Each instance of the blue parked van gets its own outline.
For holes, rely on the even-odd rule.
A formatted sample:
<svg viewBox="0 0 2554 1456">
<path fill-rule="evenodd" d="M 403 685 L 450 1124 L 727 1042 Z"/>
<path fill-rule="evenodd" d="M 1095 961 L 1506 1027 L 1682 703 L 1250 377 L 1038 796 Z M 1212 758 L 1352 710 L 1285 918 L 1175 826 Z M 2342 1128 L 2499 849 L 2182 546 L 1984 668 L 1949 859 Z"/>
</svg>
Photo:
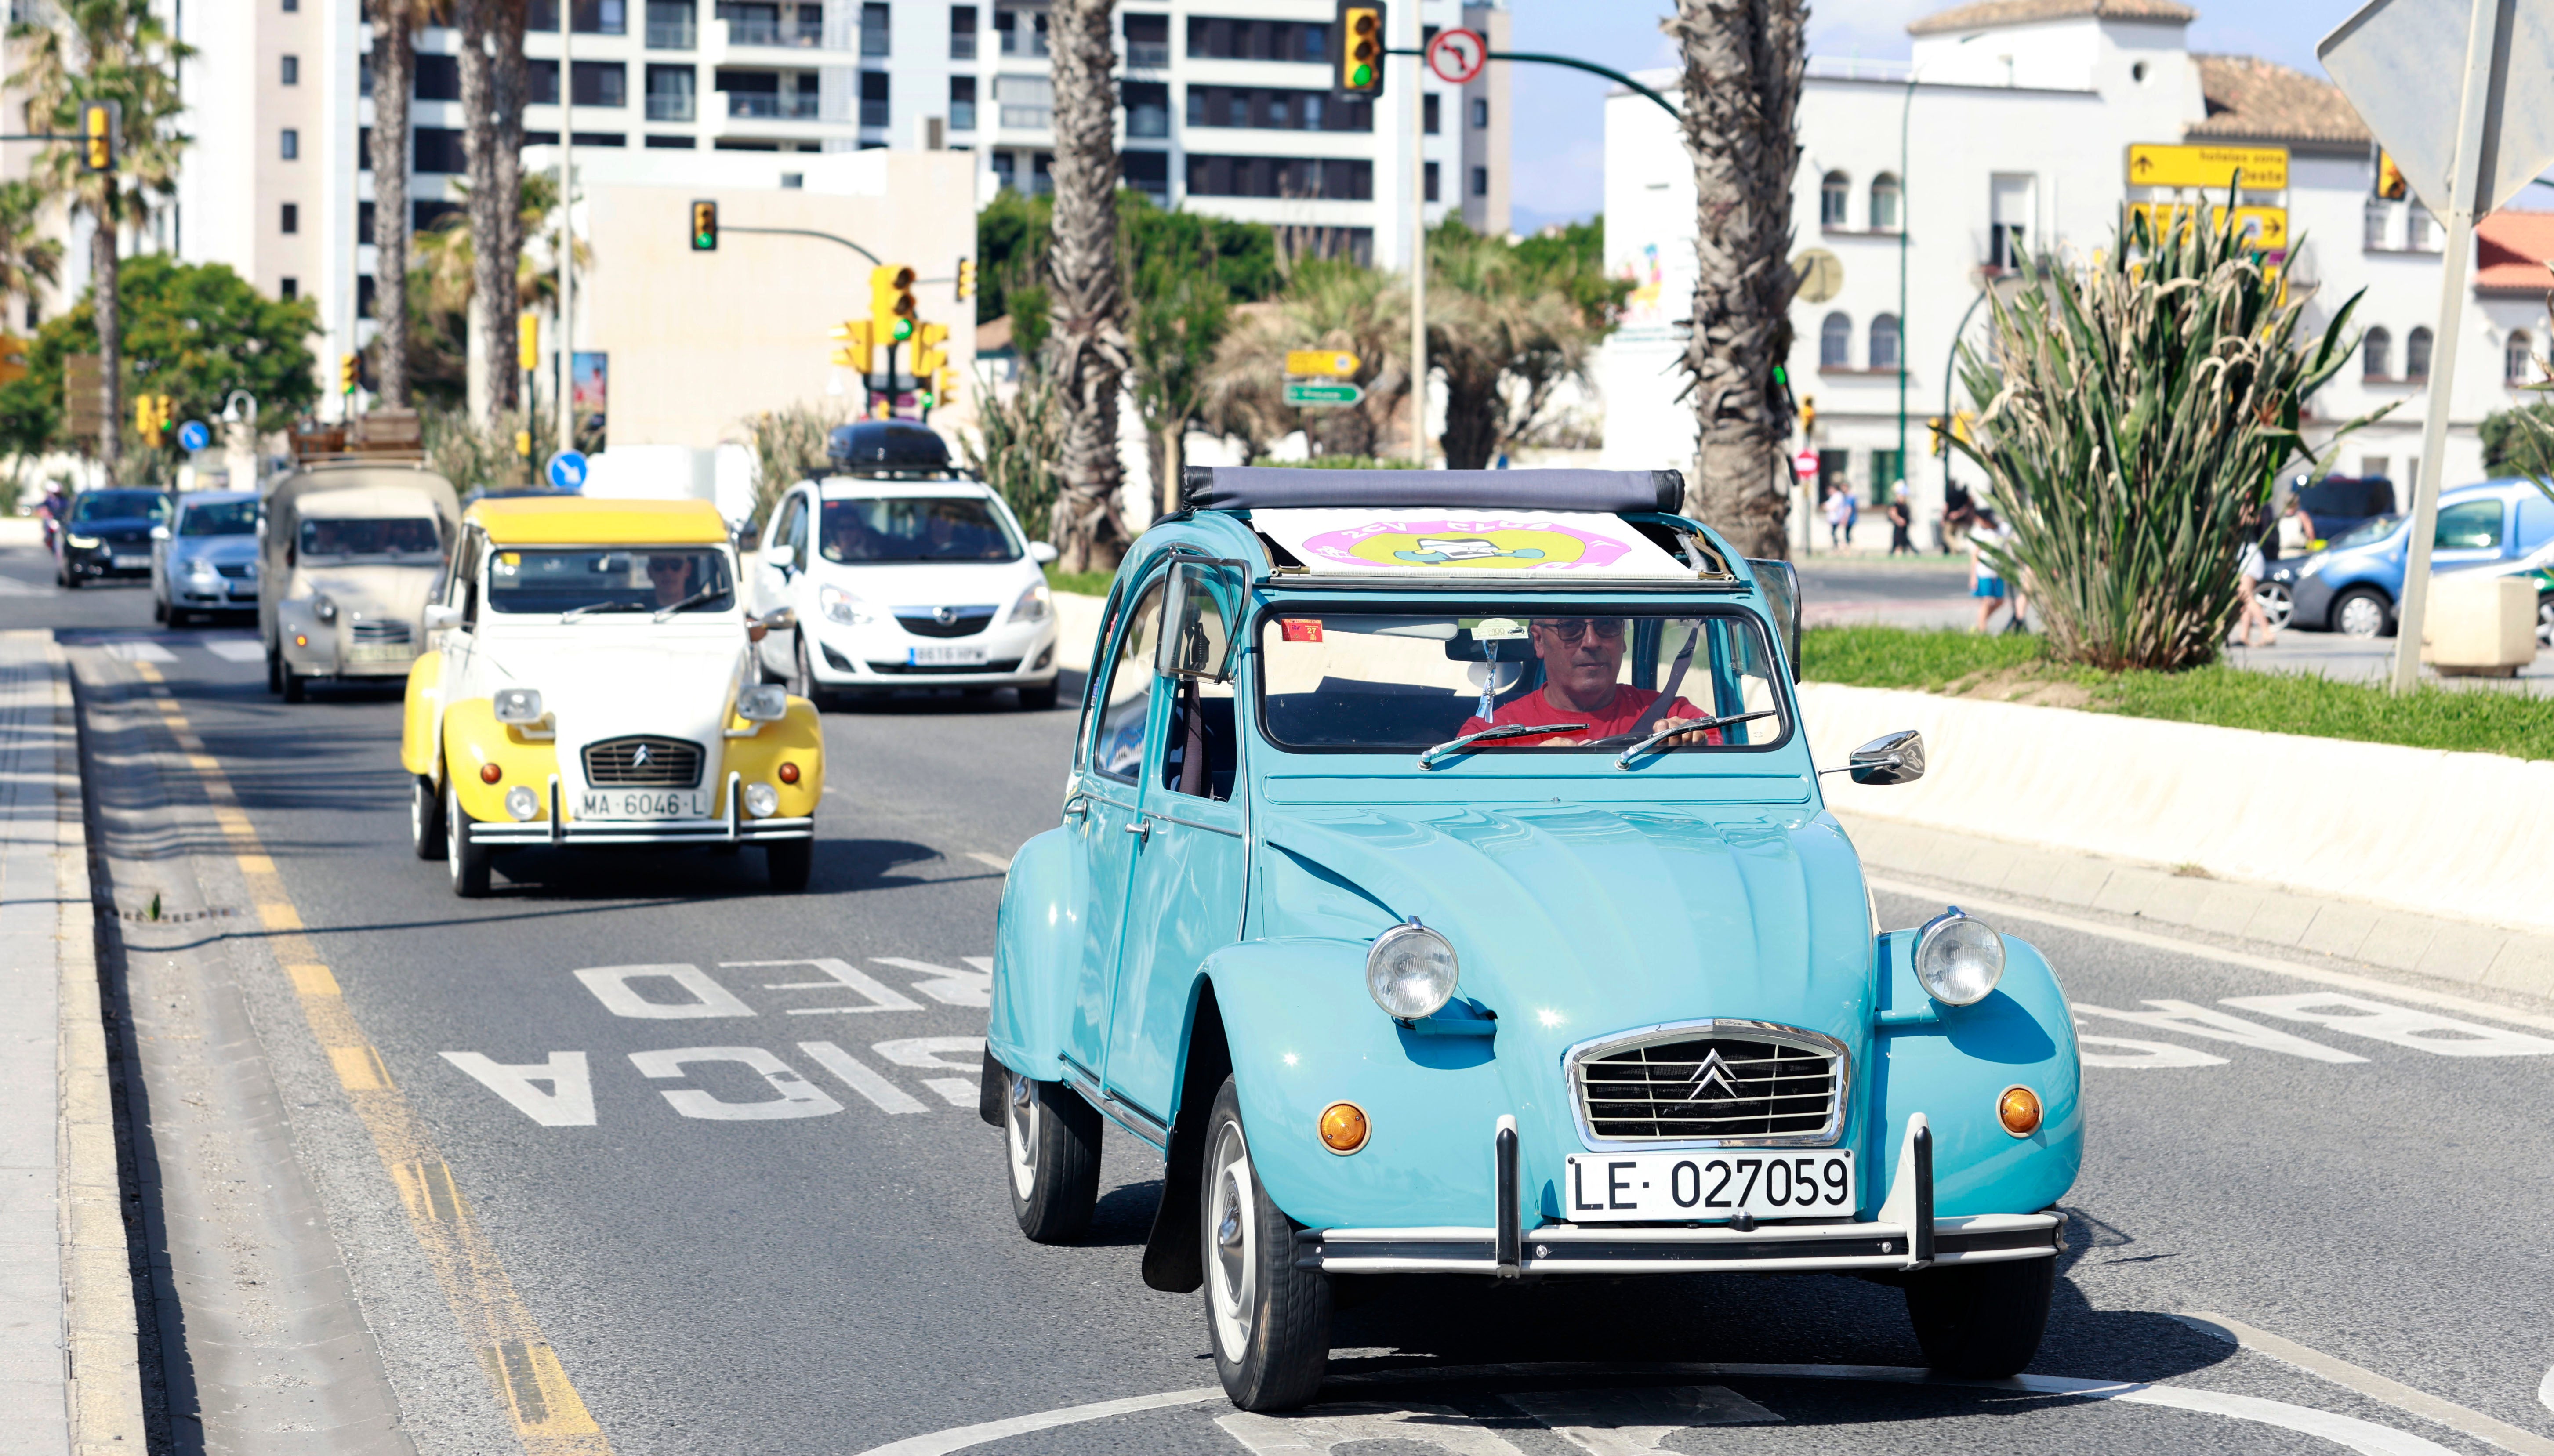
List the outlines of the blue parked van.
<svg viewBox="0 0 2554 1456">
<path fill-rule="evenodd" d="M 2394 632 L 2409 533 L 2404 515 L 2390 514 L 2375 518 L 2328 542 L 2325 549 L 2297 560 L 2274 562 L 2261 592 L 2272 622 L 2369 638 Z M 2527 479 L 2500 479 L 2443 491 L 2432 548 L 2432 572 L 2439 574 L 2517 562 L 2554 537 L 2554 502 Z"/>
</svg>

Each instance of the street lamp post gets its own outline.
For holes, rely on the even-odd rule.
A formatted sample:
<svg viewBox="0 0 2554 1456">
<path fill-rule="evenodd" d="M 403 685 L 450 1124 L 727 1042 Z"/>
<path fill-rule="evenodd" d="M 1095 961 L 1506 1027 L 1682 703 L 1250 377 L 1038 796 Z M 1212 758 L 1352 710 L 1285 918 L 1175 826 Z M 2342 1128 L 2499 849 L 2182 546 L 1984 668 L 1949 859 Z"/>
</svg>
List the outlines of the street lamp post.
<svg viewBox="0 0 2554 1456">
<path fill-rule="evenodd" d="M 572 204 L 573 194 L 573 121 L 572 17 L 574 0 L 558 0 L 560 45 L 558 78 L 560 179 L 558 193 L 559 223 L 559 364 L 557 409 L 558 450 L 573 451 L 575 443 L 573 408 L 573 320 L 574 316 Z"/>
</svg>

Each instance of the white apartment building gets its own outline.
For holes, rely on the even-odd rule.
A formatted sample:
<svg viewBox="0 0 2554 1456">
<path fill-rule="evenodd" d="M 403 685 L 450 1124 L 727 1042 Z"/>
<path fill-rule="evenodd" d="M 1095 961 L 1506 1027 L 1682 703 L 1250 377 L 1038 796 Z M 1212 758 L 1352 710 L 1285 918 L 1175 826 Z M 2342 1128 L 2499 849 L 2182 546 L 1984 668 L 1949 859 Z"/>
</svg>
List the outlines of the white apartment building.
<svg viewBox="0 0 2554 1456">
<path fill-rule="evenodd" d="M 581 156 L 616 153 L 615 178 L 643 182 L 648 153 L 689 153 L 666 175 L 700 178 L 699 153 L 767 154 L 735 159 L 735 188 L 790 187 L 798 173 L 774 154 L 889 149 L 974 152 L 979 204 L 1004 185 L 1032 194 L 1052 186 L 1052 101 L 1045 0 L 567 0 L 574 144 Z M 1507 66 L 1493 64 L 1461 87 L 1425 80 L 1419 170 L 1411 168 L 1410 93 L 1419 65 L 1395 56 L 1381 101 L 1343 100 L 1330 91 L 1333 0 L 1126 0 L 1117 10 L 1121 156 L 1126 182 L 1164 205 L 1279 226 L 1292 250 L 1398 266 L 1408 259 L 1412 189 L 1424 192 L 1431 223 L 1452 214 L 1487 232 L 1509 224 Z M 226 262 L 270 294 L 317 298 L 326 339 L 313 342 L 326 373 L 371 335 L 370 36 L 357 0 L 241 0 L 237 6 L 183 6 L 177 31 L 198 53 L 181 72 L 192 144 L 176 197 L 154 230 L 155 243 L 193 261 Z M 457 204 L 462 155 L 455 31 L 430 28 L 416 41 L 410 200 L 420 230 Z M 532 0 L 525 49 L 534 68 L 525 122 L 529 166 L 554 166 L 559 123 L 559 0 Z M 1506 0 L 1406 0 L 1388 8 L 1393 45 L 1414 46 L 1443 27 L 1466 26 L 1506 45 Z M 64 286 L 75 297 L 86 272 L 75 249 Z"/>
<path fill-rule="evenodd" d="M 1985 340 L 1983 293 L 2028 254 L 2081 259 L 2110 245 L 2122 203 L 2173 196 L 2127 182 L 2128 147 L 2151 143 L 2285 148 L 2288 189 L 2240 200 L 2287 208 L 2289 285 L 2306 291 L 2306 322 L 2320 330 L 2348 297 L 2365 290 L 2350 325 L 2368 333 L 2359 356 L 2310 401 L 2309 436 L 2320 445 L 2339 422 L 2395 403 L 2393 415 L 2343 440 L 2327 469 L 2391 477 L 2402 500 L 2415 477 L 2439 298 L 2442 228 L 2417 202 L 2377 199 L 2372 139 L 2348 103 L 2330 83 L 2254 57 L 2191 54 L 2183 33 L 2197 13 L 2173 0 L 1985 0 L 1916 21 L 1912 62 L 1811 60 L 1799 115 L 1802 158 L 1794 189 L 1795 250 L 1824 248 L 1843 265 L 1836 296 L 1793 305 L 1792 390 L 1816 405 L 1809 448 L 1825 481 L 1848 481 L 1865 504 L 1887 499 L 1903 478 L 1920 521 L 1939 511 L 1946 465 L 1927 453 L 1926 418 L 1970 407 L 1948 375 L 1955 331 L 1975 348 Z M 1621 91 L 1607 103 L 1606 265 L 1637 283 L 1624 327 L 1607 342 L 1598 370 L 1608 412 L 1605 464 L 1624 468 L 1684 465 L 1693 457 L 1694 421 L 1678 369 L 1693 275 L 1694 197 L 1691 170 L 1670 119 L 1647 99 Z M 2478 422 L 2487 413 L 2530 401 L 2531 354 L 2547 353 L 2546 259 L 2554 253 L 2554 215 L 2504 212 L 2486 221 L 2462 326 L 2446 480 L 2451 484 L 2482 478 Z M 1953 459 L 1947 477 L 1975 489 L 1984 484 L 1972 467 Z"/>
</svg>

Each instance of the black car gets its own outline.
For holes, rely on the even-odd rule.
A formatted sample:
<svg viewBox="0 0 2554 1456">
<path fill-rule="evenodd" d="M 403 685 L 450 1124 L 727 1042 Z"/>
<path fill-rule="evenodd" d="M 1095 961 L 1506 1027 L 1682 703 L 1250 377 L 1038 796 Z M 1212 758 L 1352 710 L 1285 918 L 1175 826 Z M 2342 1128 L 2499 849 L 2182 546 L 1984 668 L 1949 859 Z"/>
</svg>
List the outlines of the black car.
<svg viewBox="0 0 2554 1456">
<path fill-rule="evenodd" d="M 164 522 L 170 514 L 170 497 L 161 491 L 117 488 L 83 492 L 73 498 L 68 516 L 56 538 L 57 579 L 64 589 L 75 589 L 91 582 L 118 579 L 148 580 L 152 573 L 154 527 Z"/>
<path fill-rule="evenodd" d="M 2388 478 L 2330 476 L 2306 484 L 2301 477 L 2291 493 L 2299 508 L 2312 521 L 2312 537 L 2326 541 L 2336 540 L 2371 519 L 2396 512 L 2394 486 Z"/>
</svg>

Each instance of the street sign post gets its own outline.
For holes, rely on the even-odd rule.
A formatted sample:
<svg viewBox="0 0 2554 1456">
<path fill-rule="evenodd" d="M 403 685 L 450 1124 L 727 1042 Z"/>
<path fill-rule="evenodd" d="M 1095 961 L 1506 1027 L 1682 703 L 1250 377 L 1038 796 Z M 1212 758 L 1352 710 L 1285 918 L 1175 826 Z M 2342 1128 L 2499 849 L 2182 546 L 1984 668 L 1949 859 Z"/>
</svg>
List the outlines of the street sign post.
<svg viewBox="0 0 2554 1456">
<path fill-rule="evenodd" d="M 1361 364 L 1359 356 L 1350 352 L 1335 350 L 1291 350 L 1286 357 L 1286 373 L 1291 376 L 1327 378 L 1346 378 L 1354 375 Z"/>
<path fill-rule="evenodd" d="M 180 448 L 190 453 L 202 450 L 211 443 L 211 431 L 203 421 L 189 419 L 178 427 L 176 438 Z"/>
<path fill-rule="evenodd" d="M 1354 405 L 1362 400 L 1365 393 L 1359 385 L 1343 382 L 1328 383 L 1290 380 L 1285 384 L 1284 402 L 1291 407 L 1331 407 Z"/>
<path fill-rule="evenodd" d="M 2126 174 L 2128 183 L 2137 186 L 2222 188 L 2240 172 L 2239 188 L 2248 191 L 2285 191 L 2288 186 L 2288 155 L 2286 149 L 2221 146 L 2132 144 L 2128 149 Z"/>
<path fill-rule="evenodd" d="M 578 451 L 569 449 L 555 452 L 548 460 L 544 474 L 552 489 L 562 491 L 580 491 L 588 476 L 588 458 Z"/>
<path fill-rule="evenodd" d="M 1439 32 L 1425 46 L 1425 62 L 1442 81 L 1454 85 L 1466 84 L 1479 73 L 1489 56 L 1488 42 L 1482 34 L 1466 29 L 1451 29 Z"/>
<path fill-rule="evenodd" d="M 2279 207 L 2241 206 L 2234 209 L 2239 235 L 2249 235 L 2250 247 L 2275 254 L 2284 254 L 2289 242 L 2287 209 Z M 2190 204 L 2142 202 L 2130 204 L 2132 213 L 2146 216 L 2158 238 L 2168 233 L 2176 226 L 2191 219 L 2198 210 Z M 2208 225 L 2212 230 L 2224 226 L 2228 210 L 2222 203 L 2211 202 L 2208 209 Z"/>
<path fill-rule="evenodd" d="M 2554 22 L 2542 5 L 2517 6 L 2502 0 L 2372 0 L 2317 45 L 2318 57 L 2419 197 L 2438 211 L 2443 199 L 2447 233 L 2419 478 L 2415 485 L 2391 684 L 2398 694 L 2417 685 L 2450 405 L 2476 220 L 2554 165 Z"/>
</svg>

